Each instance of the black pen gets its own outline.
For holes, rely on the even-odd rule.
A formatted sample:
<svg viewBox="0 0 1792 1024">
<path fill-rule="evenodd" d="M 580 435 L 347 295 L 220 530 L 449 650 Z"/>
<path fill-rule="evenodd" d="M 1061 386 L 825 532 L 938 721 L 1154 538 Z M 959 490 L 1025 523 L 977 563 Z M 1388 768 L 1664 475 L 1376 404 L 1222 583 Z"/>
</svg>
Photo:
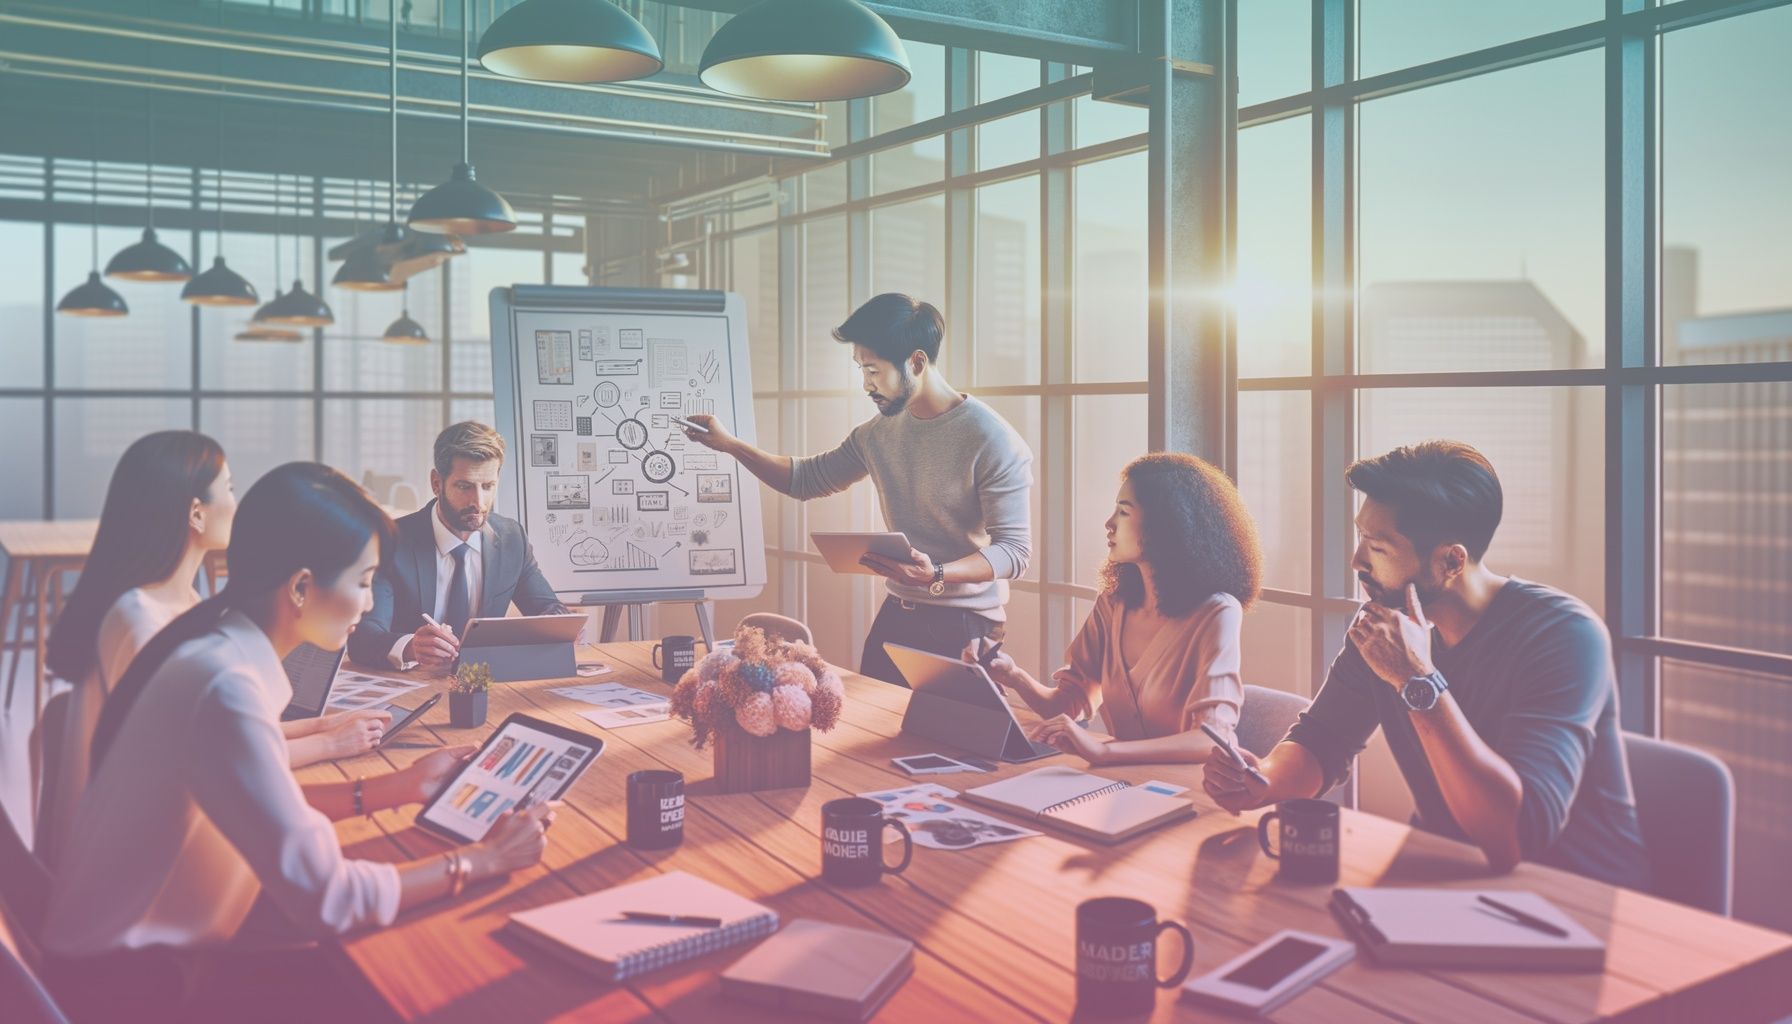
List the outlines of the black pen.
<svg viewBox="0 0 1792 1024">
<path fill-rule="evenodd" d="M 694 927 L 715 928 L 721 927 L 723 923 L 721 918 L 636 911 L 621 911 L 621 917 L 627 920 L 648 923 L 659 923 Z"/>
<path fill-rule="evenodd" d="M 1515 923 L 1558 938 L 1568 938 L 1569 932 L 1554 924 L 1494 899 L 1484 894 L 1477 894 L 1478 901 L 1511 917 Z"/>
<path fill-rule="evenodd" d="M 992 666 L 994 657 L 998 654 L 1003 645 L 1004 641 L 996 641 L 992 645 L 985 639 L 986 648 L 978 657 L 977 662 L 987 670 Z"/>
</svg>

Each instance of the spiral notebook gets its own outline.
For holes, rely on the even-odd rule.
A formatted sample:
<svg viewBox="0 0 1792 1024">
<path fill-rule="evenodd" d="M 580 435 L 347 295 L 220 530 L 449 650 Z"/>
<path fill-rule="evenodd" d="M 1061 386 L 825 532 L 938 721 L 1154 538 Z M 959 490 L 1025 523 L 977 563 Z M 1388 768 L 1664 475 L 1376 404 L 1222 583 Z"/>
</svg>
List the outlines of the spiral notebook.
<svg viewBox="0 0 1792 1024">
<path fill-rule="evenodd" d="M 608 981 L 618 981 L 774 933 L 778 926 L 777 912 L 686 872 L 673 872 L 512 914 L 510 922 L 518 936 Z M 644 911 L 658 914 L 720 918 L 720 927 L 669 924 L 624 920 L 622 911 Z"/>
<path fill-rule="evenodd" d="M 1008 779 L 963 791 L 967 799 L 1080 835 L 1100 843 L 1115 844 L 1157 827 L 1196 815 L 1192 802 L 1086 773 L 1070 767 L 1056 766 L 1036 769 Z"/>
</svg>

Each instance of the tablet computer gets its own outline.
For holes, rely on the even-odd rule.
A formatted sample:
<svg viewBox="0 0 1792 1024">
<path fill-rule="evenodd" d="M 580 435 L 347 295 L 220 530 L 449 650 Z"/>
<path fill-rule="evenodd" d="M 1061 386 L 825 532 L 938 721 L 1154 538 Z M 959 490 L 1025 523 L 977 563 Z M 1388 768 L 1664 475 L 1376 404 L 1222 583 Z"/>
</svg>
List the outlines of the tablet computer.
<svg viewBox="0 0 1792 1024">
<path fill-rule="evenodd" d="M 811 539 L 831 569 L 838 573 L 878 575 L 858 562 L 864 554 L 871 553 L 902 562 L 908 561 L 912 546 L 905 534 L 899 532 L 889 533 L 840 533 L 812 532 Z"/>
<path fill-rule="evenodd" d="M 468 622 L 461 638 L 461 646 L 512 646 L 573 643 L 589 620 L 585 613 L 572 613 L 531 616 L 473 618 Z"/>
<path fill-rule="evenodd" d="M 884 650 L 913 691 L 901 727 L 902 731 L 921 735 L 988 758 L 1017 763 L 1053 756 L 1061 752 L 1055 748 L 1029 739 L 1000 689 L 982 665 L 892 643 L 884 643 Z"/>
<path fill-rule="evenodd" d="M 417 814 L 418 827 L 459 844 L 481 841 L 498 817 L 520 803 L 535 804 L 560 798 L 600 754 L 604 744 L 603 739 L 516 712 L 508 717 L 490 736 L 475 755 Z"/>
</svg>

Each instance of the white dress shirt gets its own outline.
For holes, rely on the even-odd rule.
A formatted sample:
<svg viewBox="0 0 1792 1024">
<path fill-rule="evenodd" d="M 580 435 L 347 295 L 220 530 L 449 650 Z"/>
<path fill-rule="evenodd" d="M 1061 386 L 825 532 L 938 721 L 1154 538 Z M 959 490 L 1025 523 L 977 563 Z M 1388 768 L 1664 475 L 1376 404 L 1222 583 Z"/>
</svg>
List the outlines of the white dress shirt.
<svg viewBox="0 0 1792 1024">
<path fill-rule="evenodd" d="M 439 622 L 445 613 L 449 587 L 453 576 L 455 563 L 452 553 L 462 542 L 442 521 L 439 512 L 432 508 L 430 519 L 434 532 L 437 554 L 435 595 L 431 615 Z M 475 530 L 464 542 L 471 548 L 465 557 L 468 598 L 467 605 L 473 617 L 479 617 L 483 575 L 482 533 Z M 387 655 L 393 667 L 403 670 L 414 668 L 419 662 L 405 660 L 404 652 L 413 637 L 414 633 L 401 636 Z"/>
<path fill-rule="evenodd" d="M 230 611 L 215 629 L 182 644 L 154 674 L 133 707 L 78 807 L 69 843 L 52 882 L 42 946 L 57 955 L 84 956 L 161 944 L 185 948 L 225 943 L 236 933 L 263 891 L 290 922 L 320 937 L 391 922 L 397 913 L 401 886 L 395 865 L 345 859 L 331 821 L 308 804 L 290 768 L 279 716 L 291 698 L 291 685 L 266 634 L 244 614 Z"/>
<path fill-rule="evenodd" d="M 71 687 L 63 725 L 61 743 L 46 803 L 40 813 L 38 851 L 47 864 L 55 866 L 66 846 L 78 801 L 88 782 L 91 757 L 91 741 L 103 704 L 140 650 L 166 625 L 198 602 L 197 592 L 162 597 L 137 587 L 122 593 L 103 617 L 97 633 L 96 664 L 86 679 Z"/>
</svg>

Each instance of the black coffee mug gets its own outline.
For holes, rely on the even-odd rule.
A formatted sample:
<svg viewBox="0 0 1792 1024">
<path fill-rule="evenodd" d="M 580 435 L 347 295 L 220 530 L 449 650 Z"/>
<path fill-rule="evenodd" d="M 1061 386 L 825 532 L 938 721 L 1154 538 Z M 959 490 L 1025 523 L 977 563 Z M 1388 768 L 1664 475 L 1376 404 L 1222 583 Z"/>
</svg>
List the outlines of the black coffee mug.
<svg viewBox="0 0 1792 1024">
<path fill-rule="evenodd" d="M 1184 925 L 1170 920 L 1159 922 L 1154 907 L 1142 901 L 1118 896 L 1090 899 L 1079 904 L 1076 913 L 1077 1012 L 1079 1016 L 1123 1016 L 1147 1013 L 1154 1009 L 1156 988 L 1176 988 L 1187 978 L 1193 963 L 1193 939 Z M 1165 930 L 1175 930 L 1183 941 L 1183 955 L 1179 966 L 1169 979 L 1155 976 L 1158 939 Z"/>
<path fill-rule="evenodd" d="M 652 648 L 652 660 L 654 667 L 660 670 L 663 682 L 676 683 L 683 674 L 694 666 L 696 661 L 695 648 L 697 641 L 689 635 L 672 635 L 664 637 Z M 662 664 L 662 650 L 666 656 Z"/>
<path fill-rule="evenodd" d="M 884 817 L 884 805 L 873 799 L 858 797 L 831 800 L 822 806 L 822 873 L 824 880 L 832 884 L 854 886 L 874 884 L 885 874 L 899 874 L 909 866 L 913 849 L 913 839 L 903 821 Z M 893 867 L 887 866 L 883 858 L 882 832 L 887 827 L 895 827 L 902 837 L 904 846 L 900 862 Z"/>
<path fill-rule="evenodd" d="M 627 779 L 627 841 L 630 846 L 640 849 L 665 849 L 682 843 L 685 811 L 684 779 L 680 772 L 666 770 L 645 770 L 631 773 Z"/>
<path fill-rule="evenodd" d="M 1288 881 L 1319 884 L 1337 882 L 1340 871 L 1340 817 L 1338 805 L 1319 799 L 1296 799 L 1280 802 L 1274 811 L 1259 818 L 1258 838 L 1264 852 L 1280 862 L 1278 876 Z M 1270 836 L 1272 822 L 1279 822 L 1279 842 L 1272 847 Z"/>
</svg>

